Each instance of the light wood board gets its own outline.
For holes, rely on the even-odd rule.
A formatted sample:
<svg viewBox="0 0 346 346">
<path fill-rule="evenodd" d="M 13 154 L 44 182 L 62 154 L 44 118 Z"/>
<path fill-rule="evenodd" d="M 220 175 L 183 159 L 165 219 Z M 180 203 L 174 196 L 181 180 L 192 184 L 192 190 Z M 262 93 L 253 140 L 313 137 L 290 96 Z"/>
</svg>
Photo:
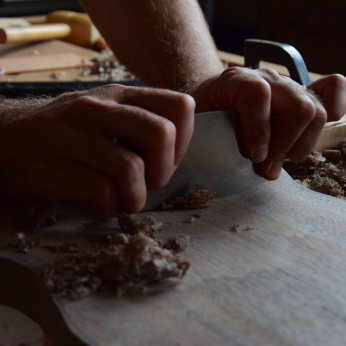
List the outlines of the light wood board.
<svg viewBox="0 0 346 346">
<path fill-rule="evenodd" d="M 68 69 L 90 65 L 91 67 L 92 63 L 91 62 L 83 61 L 79 55 L 72 53 L 66 53 L 62 54 L 41 55 L 26 57 L 20 57 L 0 58 L 0 67 L 4 74 L 18 73 L 25 72 L 32 72 L 36 71 Z"/>
<path fill-rule="evenodd" d="M 35 43 L 9 44 L 0 45 L 0 59 L 4 58 L 37 57 L 43 57 L 48 55 L 61 54 L 76 54 L 79 58 L 79 63 L 83 59 L 88 60 L 95 57 L 101 57 L 100 53 L 94 51 L 86 48 L 81 47 L 65 42 L 57 40 L 52 40 L 50 41 Z M 0 82 L 47 82 L 45 81 L 55 82 L 56 80 L 53 75 L 54 69 L 51 69 L 47 71 L 39 71 L 22 73 L 10 75 L 0 75 Z M 76 68 L 68 68 L 64 69 L 65 74 L 61 81 L 74 81 L 78 80 L 89 81 L 98 81 L 100 76 L 96 75 L 82 76 L 82 69 L 78 67 Z"/>
<path fill-rule="evenodd" d="M 333 148 L 337 146 L 339 142 L 346 140 L 346 116 L 338 121 L 326 123 L 323 129 L 314 150 L 322 151 Z"/>
<path fill-rule="evenodd" d="M 169 235 L 184 233 L 191 236 L 191 244 L 184 255 L 191 259 L 192 265 L 187 275 L 180 283 L 159 288 L 144 296 L 131 296 L 117 299 L 110 293 L 102 292 L 78 301 L 69 301 L 50 295 L 40 278 L 43 269 L 52 263 L 57 256 L 40 250 L 33 250 L 27 254 L 15 253 L 3 247 L 0 251 L 0 303 L 10 305 L 25 312 L 41 325 L 54 346 L 81 345 L 103 346 L 124 345 L 182 345 L 307 346 L 344 345 L 346 338 L 346 202 L 308 190 L 293 182 L 287 174 L 283 174 L 277 182 L 265 182 L 257 187 L 227 198 L 216 200 L 211 208 L 200 210 L 201 218 L 190 224 L 184 223 L 194 211 L 160 212 L 145 213 L 161 219 L 166 226 L 162 233 L 163 239 Z M 115 220 L 94 220 L 67 208 L 61 208 L 58 224 L 39 233 L 43 238 L 83 241 L 84 236 L 112 229 L 117 225 Z M 21 230 L 12 225 L 19 208 L 3 205 L 0 211 L 1 232 L 0 245 L 7 244 L 15 232 Z M 229 229 L 236 224 L 254 227 L 254 230 L 237 234 Z"/>
</svg>

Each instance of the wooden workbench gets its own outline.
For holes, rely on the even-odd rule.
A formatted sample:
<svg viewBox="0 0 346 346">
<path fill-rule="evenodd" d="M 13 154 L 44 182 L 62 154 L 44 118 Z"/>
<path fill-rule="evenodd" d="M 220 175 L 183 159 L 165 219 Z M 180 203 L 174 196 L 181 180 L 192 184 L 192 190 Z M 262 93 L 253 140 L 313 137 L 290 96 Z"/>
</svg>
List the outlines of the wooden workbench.
<svg viewBox="0 0 346 346">
<path fill-rule="evenodd" d="M 94 57 L 101 57 L 100 53 L 84 48 L 80 47 L 58 40 L 54 40 L 40 43 L 6 44 L 0 45 L 0 60 L 4 58 L 12 58 L 25 57 L 29 59 L 41 59 L 43 56 L 48 58 L 55 54 L 74 54 L 80 57 L 80 59 L 90 59 Z M 58 82 L 65 81 L 95 81 L 99 80 L 99 75 L 94 75 L 82 76 L 82 68 L 78 67 L 74 68 L 68 68 L 55 70 L 28 72 L 13 74 L 0 74 L 0 82 L 57 82 L 53 75 L 53 72 L 64 71 L 64 77 Z M 219 51 L 219 57 L 226 63 L 231 65 L 244 66 L 244 57 L 235 54 Z M 266 62 L 261 62 L 261 67 L 268 68 L 275 68 L 280 74 L 289 75 L 287 69 L 281 65 L 274 64 Z M 319 79 L 321 75 L 314 73 L 309 73 L 311 81 Z M 0 72 L 2 67 L 0 62 Z"/>
<path fill-rule="evenodd" d="M 257 187 L 223 199 L 217 199 L 210 208 L 199 210 L 201 217 L 191 224 L 184 223 L 194 211 L 158 212 L 148 213 L 163 221 L 165 225 L 161 237 L 179 233 L 191 235 L 191 244 L 184 255 L 191 259 L 192 265 L 187 275 L 181 282 L 156 288 L 144 296 L 139 295 L 117 298 L 110 292 L 100 292 L 78 301 L 69 301 L 50 294 L 41 280 L 42 270 L 55 260 L 57 255 L 34 249 L 25 255 L 8 249 L 6 245 L 20 228 L 14 226 L 20 207 L 3 205 L 0 214 L 1 229 L 0 234 L 0 304 L 9 305 L 24 312 L 42 326 L 54 346 L 80 345 L 97 346 L 126 345 L 218 345 L 271 346 L 298 345 L 306 346 L 344 345 L 346 338 L 346 228 L 346 201 L 316 193 L 306 189 L 293 182 L 286 173 L 277 182 L 265 182 Z M 58 224 L 39 232 L 44 239 L 85 241 L 85 236 L 117 228 L 116 220 L 97 220 L 86 217 L 67 207 L 61 209 Z M 253 230 L 237 234 L 230 230 L 236 224 L 253 227 Z"/>
</svg>

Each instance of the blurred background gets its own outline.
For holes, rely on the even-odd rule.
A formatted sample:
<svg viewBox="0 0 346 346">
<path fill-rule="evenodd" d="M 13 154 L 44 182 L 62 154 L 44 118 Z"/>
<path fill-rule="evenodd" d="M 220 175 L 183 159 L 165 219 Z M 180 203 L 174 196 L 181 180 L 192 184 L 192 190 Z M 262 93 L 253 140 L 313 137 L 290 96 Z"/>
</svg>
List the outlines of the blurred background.
<svg viewBox="0 0 346 346">
<path fill-rule="evenodd" d="M 246 0 L 199 0 L 207 19 L 218 49 L 229 52 L 242 55 L 244 38 L 258 38 L 276 41 L 293 45 L 303 56 L 310 71 L 325 74 L 337 73 L 346 74 L 346 47 L 344 43 L 346 39 L 346 27 L 343 22 L 346 11 L 346 0 L 340 0 Z M 0 16 L 16 16 L 44 14 L 54 10 L 61 9 L 78 11 L 82 10 L 77 0 L 0 0 Z"/>
</svg>

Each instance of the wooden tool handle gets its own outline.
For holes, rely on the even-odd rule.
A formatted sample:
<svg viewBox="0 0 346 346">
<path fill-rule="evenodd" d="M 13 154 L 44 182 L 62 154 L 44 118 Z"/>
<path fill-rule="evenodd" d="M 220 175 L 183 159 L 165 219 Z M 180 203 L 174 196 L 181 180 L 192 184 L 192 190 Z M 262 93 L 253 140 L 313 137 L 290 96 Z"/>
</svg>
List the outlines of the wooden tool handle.
<svg viewBox="0 0 346 346">
<path fill-rule="evenodd" d="M 0 43 L 15 42 L 36 41 L 54 39 L 67 37 L 71 33 L 71 29 L 69 25 L 65 24 L 38 24 L 27 27 L 19 28 L 12 28 L 0 29 Z"/>
</svg>

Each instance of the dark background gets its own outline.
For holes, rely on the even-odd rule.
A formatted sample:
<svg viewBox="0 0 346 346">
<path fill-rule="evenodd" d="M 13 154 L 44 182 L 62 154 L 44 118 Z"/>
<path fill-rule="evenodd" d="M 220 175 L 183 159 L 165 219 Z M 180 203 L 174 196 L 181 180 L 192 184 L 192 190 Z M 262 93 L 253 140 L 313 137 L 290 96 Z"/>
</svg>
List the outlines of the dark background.
<svg viewBox="0 0 346 346">
<path fill-rule="evenodd" d="M 290 44 L 296 47 L 304 57 L 307 66 L 310 71 L 324 74 L 339 73 L 346 74 L 346 26 L 343 21 L 346 17 L 346 0 L 340 0 L 204 0 L 200 0 L 218 49 L 242 55 L 243 51 L 243 43 L 246 38 L 258 38 L 276 41 Z M 77 0 L 0 0 L 0 16 L 14 16 L 38 14 L 60 9 L 81 10 Z"/>
</svg>

